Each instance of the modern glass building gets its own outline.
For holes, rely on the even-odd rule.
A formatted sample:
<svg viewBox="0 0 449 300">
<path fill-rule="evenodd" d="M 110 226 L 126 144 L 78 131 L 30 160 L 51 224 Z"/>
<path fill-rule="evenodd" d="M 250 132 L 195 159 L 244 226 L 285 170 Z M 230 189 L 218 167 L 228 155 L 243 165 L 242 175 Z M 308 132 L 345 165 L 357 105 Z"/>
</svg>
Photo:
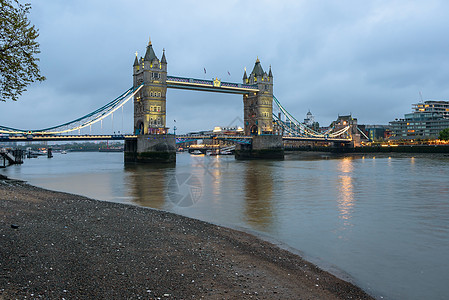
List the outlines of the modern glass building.
<svg viewBox="0 0 449 300">
<path fill-rule="evenodd" d="M 435 101 L 431 100 L 423 103 L 413 104 L 412 107 L 412 113 L 405 114 L 403 119 L 398 119 L 390 122 L 393 139 L 431 139 L 438 138 L 439 132 L 449 127 L 449 101 Z"/>
</svg>

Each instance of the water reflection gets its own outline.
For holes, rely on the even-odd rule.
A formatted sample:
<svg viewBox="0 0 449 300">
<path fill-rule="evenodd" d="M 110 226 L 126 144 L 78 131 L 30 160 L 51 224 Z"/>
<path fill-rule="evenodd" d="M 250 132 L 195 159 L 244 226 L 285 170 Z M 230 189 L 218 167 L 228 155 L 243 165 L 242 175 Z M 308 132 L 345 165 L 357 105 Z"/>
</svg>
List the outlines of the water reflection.
<svg viewBox="0 0 449 300">
<path fill-rule="evenodd" d="M 340 160 L 338 164 L 338 169 L 340 173 L 338 180 L 338 187 L 339 191 L 338 198 L 338 206 L 340 213 L 338 217 L 344 221 L 343 225 L 346 227 L 352 225 L 350 221 L 352 217 L 354 202 L 354 190 L 352 173 L 353 171 L 353 160 L 350 158 L 345 158 Z"/>
<path fill-rule="evenodd" d="M 129 191 L 132 197 L 132 201 L 137 205 L 142 206 L 160 209 L 164 208 L 167 192 L 167 183 L 170 177 L 173 173 L 174 167 L 173 165 L 159 164 L 148 164 L 144 165 L 140 164 L 125 164 L 126 182 L 127 186 L 129 186 Z"/>
<path fill-rule="evenodd" d="M 353 160 L 339 156 L 329 155 L 320 159 L 306 159 L 307 152 L 286 156 L 286 161 L 269 162 L 263 161 L 244 162 L 210 157 L 199 157 L 201 164 L 188 154 L 178 154 L 176 167 L 147 165 L 142 166 L 128 165 L 123 169 L 123 153 L 71 153 L 67 155 L 55 155 L 54 160 L 40 159 L 27 160 L 24 164 L 0 169 L 1 174 L 47 188 L 62 190 L 104 200 L 160 208 L 218 224 L 235 224 L 244 228 L 259 230 L 314 257 L 318 257 L 347 272 L 365 289 L 389 299 L 446 299 L 449 292 L 447 285 L 449 262 L 449 157 L 444 154 L 439 156 L 399 154 L 369 154 Z M 197 204 L 187 208 L 175 206 L 168 196 L 169 181 L 178 174 L 192 174 L 199 178 L 204 189 L 203 197 Z"/>
<path fill-rule="evenodd" d="M 273 209 L 272 205 L 273 191 L 272 165 L 261 164 L 260 162 L 251 161 L 246 164 L 244 183 L 245 189 L 245 214 L 246 222 L 256 229 L 262 230 L 270 226 L 273 222 Z"/>
</svg>

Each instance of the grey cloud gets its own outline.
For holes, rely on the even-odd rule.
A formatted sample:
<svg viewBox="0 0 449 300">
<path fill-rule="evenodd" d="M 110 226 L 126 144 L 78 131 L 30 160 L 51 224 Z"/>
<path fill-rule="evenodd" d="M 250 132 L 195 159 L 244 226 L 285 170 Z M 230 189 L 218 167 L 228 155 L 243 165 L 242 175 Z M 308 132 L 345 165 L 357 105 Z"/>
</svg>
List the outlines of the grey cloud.
<svg viewBox="0 0 449 300">
<path fill-rule="evenodd" d="M 443 1 L 291 1 L 229 1 L 223 2 L 189 1 L 50 1 L 32 3 L 32 20 L 40 30 L 41 67 L 48 81 L 32 86 L 18 103 L 0 103 L 0 124 L 28 128 L 47 127 L 73 119 L 103 105 L 132 85 L 132 66 L 135 50 L 142 57 L 150 35 L 159 59 L 165 47 L 169 74 L 197 78 L 219 78 L 226 81 L 241 82 L 244 67 L 251 70 L 258 55 L 265 71 L 271 64 L 274 76 L 276 96 L 299 120 L 303 119 L 309 108 L 322 125 L 327 125 L 340 114 L 352 113 L 362 123 L 386 123 L 408 112 L 412 103 L 419 100 L 418 92 L 422 91 L 425 98 L 447 99 L 448 56 L 449 41 L 445 38 L 449 25 L 445 14 L 449 9 L 449 4 Z M 184 132 L 211 128 L 243 115 L 241 97 L 194 92 L 169 90 L 167 100 L 169 110 L 167 120 L 175 119 Z M 127 108 L 125 123 L 132 124 L 132 108 Z"/>
</svg>

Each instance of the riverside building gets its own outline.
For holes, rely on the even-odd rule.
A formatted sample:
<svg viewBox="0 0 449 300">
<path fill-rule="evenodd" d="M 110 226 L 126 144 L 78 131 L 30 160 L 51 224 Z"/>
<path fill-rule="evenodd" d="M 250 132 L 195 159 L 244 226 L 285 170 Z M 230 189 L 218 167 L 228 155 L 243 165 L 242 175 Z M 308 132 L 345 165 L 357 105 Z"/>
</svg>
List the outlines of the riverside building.
<svg viewBox="0 0 449 300">
<path fill-rule="evenodd" d="M 449 101 L 436 101 L 432 100 L 430 101 L 425 101 L 424 103 L 412 104 L 412 113 L 405 114 L 403 119 L 398 119 L 390 122 L 393 139 L 436 139 L 441 131 L 449 127 Z"/>
</svg>

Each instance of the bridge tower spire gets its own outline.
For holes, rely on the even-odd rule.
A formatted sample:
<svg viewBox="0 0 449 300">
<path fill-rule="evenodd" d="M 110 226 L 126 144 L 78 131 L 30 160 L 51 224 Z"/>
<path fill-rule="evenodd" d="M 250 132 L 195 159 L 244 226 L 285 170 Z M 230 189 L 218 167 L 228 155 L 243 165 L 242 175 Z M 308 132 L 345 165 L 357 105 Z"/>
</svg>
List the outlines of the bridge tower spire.
<svg viewBox="0 0 449 300">
<path fill-rule="evenodd" d="M 251 135 L 272 134 L 273 132 L 272 114 L 273 108 L 273 78 L 270 65 L 269 75 L 264 71 L 261 65 L 259 58 L 258 57 L 252 71 L 247 78 L 246 69 L 245 71 L 243 79 L 244 84 L 256 85 L 259 91 L 251 94 L 247 94 L 243 96 L 244 108 L 244 131 L 246 135 Z"/>
</svg>

